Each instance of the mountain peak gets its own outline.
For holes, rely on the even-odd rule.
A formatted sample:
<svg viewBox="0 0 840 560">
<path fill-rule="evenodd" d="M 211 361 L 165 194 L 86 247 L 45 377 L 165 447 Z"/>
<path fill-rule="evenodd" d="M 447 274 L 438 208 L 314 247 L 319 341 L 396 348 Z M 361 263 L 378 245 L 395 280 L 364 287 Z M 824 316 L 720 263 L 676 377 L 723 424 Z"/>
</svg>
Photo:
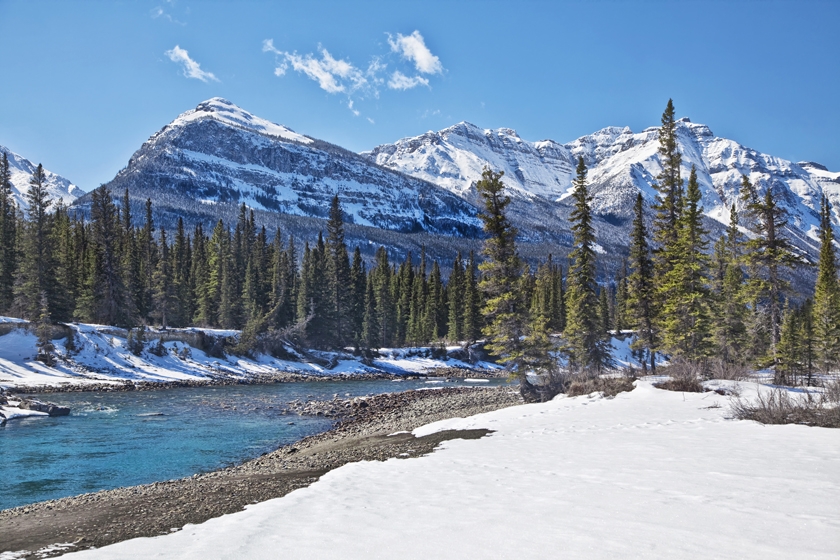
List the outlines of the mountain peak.
<svg viewBox="0 0 840 560">
<path fill-rule="evenodd" d="M 258 117 L 243 109 L 226 99 L 219 97 L 214 97 L 198 104 L 194 110 L 187 111 L 170 123 L 171 127 L 183 126 L 195 121 L 210 118 L 223 123 L 255 132 L 264 135 L 305 144 L 311 144 L 313 140 L 305 136 L 301 135 L 286 127 Z"/>
</svg>

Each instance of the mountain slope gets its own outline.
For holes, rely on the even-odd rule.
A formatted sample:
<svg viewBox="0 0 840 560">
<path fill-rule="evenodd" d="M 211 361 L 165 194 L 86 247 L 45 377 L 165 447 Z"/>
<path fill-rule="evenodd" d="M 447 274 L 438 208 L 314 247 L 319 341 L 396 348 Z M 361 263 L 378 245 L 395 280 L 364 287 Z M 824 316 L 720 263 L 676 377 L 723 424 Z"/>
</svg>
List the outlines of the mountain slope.
<svg viewBox="0 0 840 560">
<path fill-rule="evenodd" d="M 304 136 L 255 116 L 222 98 L 213 98 L 184 113 L 151 137 L 132 157 L 127 165 L 108 185 L 115 194 L 129 188 L 133 197 L 151 197 L 154 202 L 168 205 L 173 211 L 184 210 L 211 217 L 219 203 L 246 204 L 251 208 L 299 216 L 326 217 L 332 197 L 337 193 L 349 223 L 403 232 L 423 231 L 451 235 L 475 235 L 481 228 L 473 205 L 434 184 L 373 164 L 365 158 L 331 144 Z"/>
<path fill-rule="evenodd" d="M 640 191 L 650 203 L 656 195 L 653 185 L 661 167 L 658 152 L 658 128 L 649 128 L 636 134 L 628 128 L 609 127 L 566 144 L 549 141 L 525 142 L 512 129 L 483 130 L 469 123 L 460 123 L 446 129 L 380 146 L 361 154 L 380 165 L 428 180 L 463 196 L 469 193 L 484 166 L 503 171 L 513 198 L 532 203 L 540 200 L 562 206 L 571 192 L 571 183 L 577 158 L 582 155 L 588 167 L 594 212 L 615 225 L 627 227 L 632 216 L 633 200 Z M 683 177 L 687 179 L 692 165 L 696 167 L 703 196 L 703 205 L 708 216 L 723 225 L 728 224 L 730 204 L 740 207 L 738 196 L 742 172 L 761 190 L 771 188 L 790 216 L 791 233 L 800 249 L 813 251 L 816 245 L 817 207 L 823 191 L 840 203 L 840 174 L 832 174 L 817 164 L 797 164 L 747 148 L 732 140 L 716 137 L 707 126 L 680 119 L 677 124 L 679 147 L 683 157 Z M 840 225 L 840 204 L 835 204 L 835 219 Z"/>
<path fill-rule="evenodd" d="M 24 209 L 29 208 L 25 195 L 29 187 L 29 182 L 38 165 L 0 145 L 0 153 L 7 153 L 10 167 L 12 188 L 17 205 Z M 64 204 L 69 204 L 85 193 L 67 179 L 45 169 L 47 190 L 51 199 L 55 201 L 61 200 Z"/>
</svg>

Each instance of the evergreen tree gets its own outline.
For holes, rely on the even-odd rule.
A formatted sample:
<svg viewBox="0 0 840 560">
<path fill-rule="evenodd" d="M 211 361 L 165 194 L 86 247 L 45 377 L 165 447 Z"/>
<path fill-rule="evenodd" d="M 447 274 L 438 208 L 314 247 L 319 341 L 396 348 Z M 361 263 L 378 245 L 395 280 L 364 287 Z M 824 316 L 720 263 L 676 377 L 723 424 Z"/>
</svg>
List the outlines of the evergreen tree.
<svg viewBox="0 0 840 560">
<path fill-rule="evenodd" d="M 726 363 L 742 363 L 744 359 L 744 351 L 746 343 L 746 317 L 747 311 L 744 286 L 745 276 L 741 264 L 742 235 L 738 228 L 738 214 L 734 203 L 730 211 L 730 224 L 725 235 L 715 244 L 713 285 L 715 296 L 713 300 L 715 307 L 715 321 L 714 338 L 716 355 Z"/>
<path fill-rule="evenodd" d="M 447 287 L 449 297 L 447 335 L 448 339 L 452 342 L 458 342 L 463 339 L 464 313 L 465 275 L 461 254 L 458 252 L 454 261 L 452 271 L 450 275 Z"/>
<path fill-rule="evenodd" d="M 574 209 L 570 215 L 574 240 L 574 248 L 570 254 L 572 263 L 569 270 L 566 295 L 567 305 L 567 324 L 564 332 L 565 348 L 572 369 L 600 372 L 612 363 L 608 341 L 604 334 L 599 318 L 599 310 L 595 279 L 595 235 L 590 207 L 591 197 L 588 192 L 586 181 L 587 170 L 583 158 L 579 157 L 573 191 Z"/>
<path fill-rule="evenodd" d="M 484 273 L 478 288 L 487 296 L 482 313 L 486 321 L 483 331 L 488 340 L 487 348 L 499 357 L 520 380 L 520 393 L 529 401 L 537 397 L 536 388 L 529 382 L 523 338 L 527 333 L 529 319 L 524 294 L 518 289 L 523 273 L 523 265 L 515 245 L 516 229 L 510 222 L 505 214 L 506 207 L 510 204 L 510 199 L 504 192 L 503 173 L 485 169 L 476 187 L 485 209 L 479 214 L 488 237 L 485 241 L 483 252 L 487 259 L 478 267 Z"/>
<path fill-rule="evenodd" d="M 153 304 L 152 300 L 154 291 L 154 273 L 157 267 L 157 248 L 154 237 L 155 229 L 152 212 L 152 204 L 151 199 L 147 198 L 145 205 L 145 217 L 144 226 L 140 237 L 141 243 L 141 258 L 143 285 L 143 292 L 142 303 L 139 312 L 144 321 L 148 321 L 152 311 Z"/>
<path fill-rule="evenodd" d="M 366 281 L 363 322 L 362 325 L 361 344 L 368 349 L 380 347 L 383 338 L 379 322 L 379 317 L 377 311 L 377 300 L 373 274 L 369 274 Z"/>
<path fill-rule="evenodd" d="M 627 328 L 627 300 L 628 296 L 627 269 L 627 261 L 623 258 L 621 268 L 619 274 L 616 279 L 616 292 L 613 319 L 614 328 L 619 333 Z"/>
<path fill-rule="evenodd" d="M 785 211 L 776 204 L 775 199 L 769 187 L 765 190 L 764 196 L 760 197 L 747 177 L 742 176 L 741 198 L 744 203 L 747 226 L 755 236 L 746 242 L 746 255 L 750 270 L 750 287 L 754 303 L 753 347 L 759 346 L 756 334 L 766 330 L 769 336 L 769 359 L 774 366 L 778 363 L 777 348 L 780 336 L 782 294 L 785 284 L 780 274 L 783 268 L 796 266 L 799 262 L 783 232 L 787 224 Z M 777 383 L 784 383 L 784 378 L 777 369 Z"/>
<path fill-rule="evenodd" d="M 11 310 L 14 299 L 14 282 L 18 264 L 17 243 L 17 234 L 18 216 L 11 183 L 11 172 L 7 153 L 3 152 L 0 162 L 0 313 L 6 313 Z"/>
<path fill-rule="evenodd" d="M 377 344 L 369 347 L 386 347 L 391 345 L 395 342 L 396 334 L 397 314 L 391 287 L 392 283 L 392 270 L 389 263 L 387 252 L 383 246 L 376 251 L 376 266 L 371 273 L 373 290 L 375 301 L 376 314 L 368 323 L 369 333 L 374 327 L 378 328 L 377 339 Z"/>
<path fill-rule="evenodd" d="M 463 337 L 466 341 L 468 345 L 478 340 L 481 332 L 482 322 L 482 318 L 480 312 L 480 297 L 478 280 L 477 275 L 477 267 L 474 254 L 471 250 L 468 260 L 464 278 L 463 319 Z"/>
<path fill-rule="evenodd" d="M 655 322 L 653 263 L 651 259 L 647 231 L 644 219 L 642 194 L 638 193 L 634 208 L 634 217 L 630 248 L 629 261 L 631 271 L 627 282 L 628 286 L 627 305 L 629 326 L 636 331 L 635 338 L 630 347 L 641 357 L 640 362 L 645 373 L 649 361 L 652 373 L 655 373 L 655 355 L 659 340 Z"/>
<path fill-rule="evenodd" d="M 606 337 L 609 337 L 612 326 L 611 298 L 609 285 L 604 285 L 600 287 L 598 297 L 600 326 L 602 335 Z"/>
<path fill-rule="evenodd" d="M 28 204 L 28 219 L 25 223 L 22 234 L 22 244 L 21 259 L 15 284 L 15 306 L 24 318 L 36 320 L 44 314 L 44 307 L 51 318 L 56 304 L 58 290 L 52 240 L 52 221 L 48 212 L 52 201 L 48 196 L 45 173 L 40 163 L 31 177 L 26 197 Z"/>
<path fill-rule="evenodd" d="M 350 340 L 358 347 L 363 337 L 363 326 L 366 309 L 367 287 L 367 277 L 365 264 L 362 258 L 360 249 L 357 246 L 354 251 L 352 263 L 350 270 L 350 294 L 348 310 L 348 314 L 349 332 L 352 334 Z"/>
<path fill-rule="evenodd" d="M 153 295 L 154 317 L 158 319 L 160 325 L 164 328 L 168 328 L 171 318 L 176 315 L 177 296 L 173 279 L 172 265 L 169 245 L 167 241 L 165 228 L 161 228 L 160 239 L 160 255 L 157 268 L 154 274 L 154 290 Z"/>
<path fill-rule="evenodd" d="M 820 253 L 813 305 L 813 324 L 816 358 L 819 369 L 826 374 L 840 365 L 840 284 L 838 276 L 830 209 L 828 199 L 823 194 L 820 210 Z"/>
<path fill-rule="evenodd" d="M 658 290 L 659 298 L 663 303 L 660 316 L 663 347 L 672 355 L 696 362 L 709 356 L 711 350 L 712 328 L 709 306 L 707 242 L 704 237 L 707 233 L 702 226 L 703 209 L 700 205 L 701 195 L 695 169 L 692 165 L 683 211 L 677 219 L 675 240 L 663 253 L 663 257 L 668 263 L 667 271 Z"/>
<path fill-rule="evenodd" d="M 659 201 L 652 207 L 656 212 L 654 226 L 655 238 L 664 248 L 676 242 L 676 228 L 682 207 L 682 196 L 683 182 L 681 176 L 681 166 L 682 158 L 678 148 L 674 105 L 670 98 L 661 119 L 661 127 L 659 133 L 659 147 L 658 152 L 661 157 L 662 171 L 657 177 L 657 183 L 653 186 L 659 192 Z"/>
<path fill-rule="evenodd" d="M 91 221 L 90 250 L 88 275 L 79 304 L 79 312 L 86 321 L 125 327 L 131 327 L 133 320 L 131 303 L 123 280 L 123 270 L 119 244 L 122 237 L 118 210 L 107 187 L 103 186 L 91 192 Z"/>
<path fill-rule="evenodd" d="M 349 343 L 353 342 L 353 327 L 351 303 L 352 289 L 350 274 L 350 266 L 345 239 L 342 212 L 337 194 L 332 199 L 327 226 L 328 235 L 326 243 L 327 260 L 326 265 L 326 271 L 328 275 L 329 307 L 326 308 L 329 333 L 327 338 L 331 340 L 334 345 L 342 347 Z"/>
</svg>

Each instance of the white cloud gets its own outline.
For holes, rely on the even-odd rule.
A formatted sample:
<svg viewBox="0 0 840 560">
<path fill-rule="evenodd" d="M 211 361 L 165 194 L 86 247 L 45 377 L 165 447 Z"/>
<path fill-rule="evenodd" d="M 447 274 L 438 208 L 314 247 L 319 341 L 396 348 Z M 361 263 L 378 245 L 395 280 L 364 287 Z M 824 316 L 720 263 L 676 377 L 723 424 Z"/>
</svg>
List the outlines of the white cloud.
<svg viewBox="0 0 840 560">
<path fill-rule="evenodd" d="M 172 17 L 172 15 L 166 12 L 161 6 L 157 6 L 151 10 L 151 16 L 154 20 L 162 17 L 170 22 L 179 25 L 184 26 L 187 24 Z"/>
<path fill-rule="evenodd" d="M 429 80 L 420 76 L 410 77 L 403 74 L 399 71 L 395 71 L 392 75 L 388 82 L 388 87 L 392 89 L 403 90 L 411 89 L 419 85 L 429 87 Z"/>
<path fill-rule="evenodd" d="M 411 35 L 405 36 L 397 34 L 396 40 L 389 35 L 388 41 L 392 51 L 401 54 L 403 58 L 410 60 L 414 63 L 417 71 L 427 74 L 439 74 L 443 72 L 443 68 L 438 57 L 432 54 L 425 44 L 424 39 L 416 29 Z"/>
<path fill-rule="evenodd" d="M 347 97 L 347 107 L 356 116 L 361 116 L 361 112 L 354 105 L 356 101 L 368 98 L 379 98 L 380 90 L 387 89 L 403 91 L 420 86 L 430 87 L 428 78 L 419 75 L 411 76 L 400 70 L 389 70 L 385 60 L 389 58 L 404 67 L 409 66 L 400 60 L 407 60 L 422 74 L 438 74 L 444 72 L 439 59 L 430 52 L 419 32 L 415 32 L 408 36 L 399 35 L 395 38 L 389 34 L 388 39 L 392 51 L 400 56 L 389 54 L 372 56 L 367 68 L 355 66 L 350 60 L 334 57 L 327 49 L 320 45 L 315 53 L 300 54 L 295 51 L 285 51 L 277 48 L 272 39 L 267 39 L 262 42 L 262 51 L 275 55 L 274 74 L 279 77 L 285 76 L 290 68 L 317 83 L 320 88 L 331 94 L 342 94 Z"/>
<path fill-rule="evenodd" d="M 198 79 L 204 82 L 213 81 L 219 82 L 220 80 L 211 72 L 201 70 L 199 63 L 189 57 L 188 51 L 176 45 L 173 49 L 169 50 L 164 53 L 172 61 L 183 65 L 183 73 L 185 77 Z"/>
</svg>

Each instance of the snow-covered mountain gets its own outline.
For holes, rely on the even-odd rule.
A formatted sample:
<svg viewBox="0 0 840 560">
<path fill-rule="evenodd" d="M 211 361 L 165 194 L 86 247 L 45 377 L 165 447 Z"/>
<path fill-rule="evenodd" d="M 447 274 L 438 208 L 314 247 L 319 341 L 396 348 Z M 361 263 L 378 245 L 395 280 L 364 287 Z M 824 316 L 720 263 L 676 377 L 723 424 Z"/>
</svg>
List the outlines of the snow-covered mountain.
<svg viewBox="0 0 840 560">
<path fill-rule="evenodd" d="M 38 165 L 2 146 L 0 146 L 0 153 L 7 153 L 10 167 L 12 188 L 17 205 L 25 210 L 28 206 L 25 195 L 29 187 L 29 182 Z M 84 194 L 82 190 L 65 178 L 45 169 L 47 188 L 50 198 L 56 201 L 60 200 L 65 204 L 69 204 Z"/>
<path fill-rule="evenodd" d="M 348 221 L 356 224 L 403 232 L 422 231 L 445 234 L 475 233 L 480 227 L 474 206 L 443 188 L 397 171 L 377 166 L 364 157 L 325 142 L 305 136 L 260 118 L 221 98 L 213 98 L 184 113 L 151 137 L 132 157 L 127 165 L 108 185 L 115 194 L 128 187 L 133 197 L 150 197 L 157 203 L 164 201 L 172 207 L 200 214 L 213 214 L 213 205 L 220 203 L 245 203 L 251 208 L 300 216 L 327 217 L 331 197 L 338 194 Z"/>
<path fill-rule="evenodd" d="M 514 198 L 534 202 L 542 200 L 562 205 L 571 192 L 571 184 L 577 159 L 582 155 L 588 167 L 594 212 L 613 223 L 626 224 L 631 216 L 634 198 L 639 191 L 651 202 L 656 194 L 652 186 L 661 169 L 658 151 L 658 128 L 654 127 L 635 133 L 628 128 L 609 127 L 565 144 L 550 140 L 531 142 L 522 139 L 511 129 L 486 130 L 463 122 L 446 129 L 380 146 L 361 154 L 378 164 L 433 182 L 463 196 L 469 192 L 485 166 L 505 172 L 505 180 Z M 683 156 L 683 177 L 687 180 L 692 164 L 696 167 L 707 215 L 723 224 L 728 224 L 730 204 L 737 203 L 742 173 L 746 174 L 761 191 L 771 187 L 779 202 L 790 214 L 791 233 L 800 240 L 796 244 L 813 246 L 816 240 L 817 210 L 821 193 L 825 192 L 835 204 L 835 221 L 840 225 L 840 173 L 831 173 L 818 164 L 808 163 L 797 164 L 747 148 L 732 140 L 716 137 L 708 127 L 682 118 L 677 123 L 679 148 Z"/>
</svg>

